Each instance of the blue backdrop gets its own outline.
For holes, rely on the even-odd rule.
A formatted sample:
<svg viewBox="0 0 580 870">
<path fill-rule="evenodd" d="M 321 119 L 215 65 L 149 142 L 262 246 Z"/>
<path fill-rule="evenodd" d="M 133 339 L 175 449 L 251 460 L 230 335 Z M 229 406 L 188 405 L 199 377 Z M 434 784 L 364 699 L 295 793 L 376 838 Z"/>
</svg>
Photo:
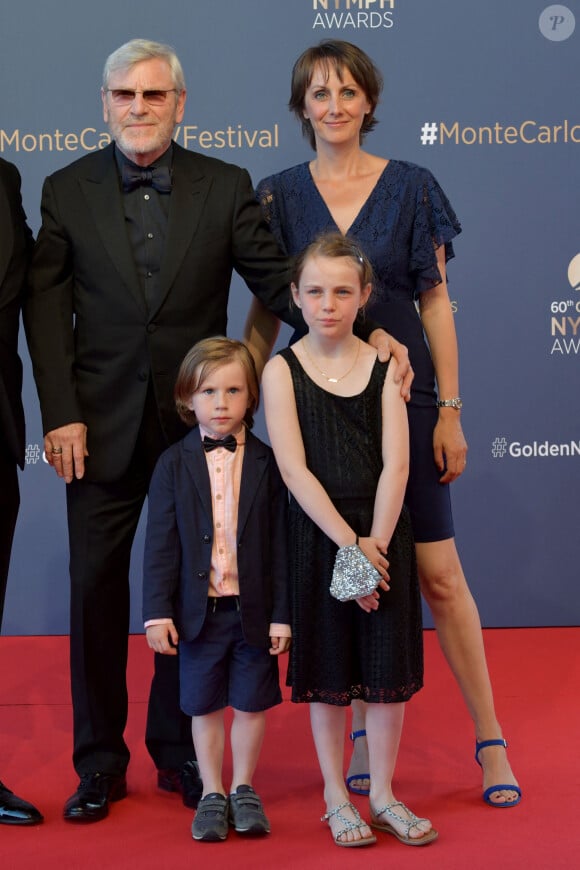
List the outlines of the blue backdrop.
<svg viewBox="0 0 580 870">
<path fill-rule="evenodd" d="M 464 429 L 470 445 L 468 472 L 453 488 L 457 537 L 466 572 L 486 626 L 577 625 L 580 608 L 577 559 L 580 468 L 580 217 L 578 207 L 580 184 L 580 1 L 552 5 L 534 0 L 493 0 L 465 5 L 465 0 L 225 0 L 175 0 L 161 7 L 151 0 L 132 3 L 110 0 L 89 4 L 73 0 L 18 0 L 0 12 L 2 79 L 0 153 L 22 170 L 25 207 L 34 232 L 38 229 L 41 186 L 45 175 L 109 141 L 100 106 L 99 89 L 104 58 L 121 43 L 138 36 L 172 43 L 184 64 L 188 89 L 185 118 L 175 137 L 183 145 L 247 167 L 255 180 L 308 158 L 310 152 L 286 106 L 292 64 L 302 49 L 326 37 L 345 38 L 362 46 L 382 69 L 386 86 L 378 114 L 381 124 L 366 142 L 370 152 L 423 164 L 435 173 L 464 224 L 448 274 L 460 341 Z M 8 635 L 68 632 L 68 577 L 64 487 L 43 460 L 40 418 L 24 341 L 27 466 L 21 477 L 22 505 L 15 541 L 4 623 Z M 230 307 L 230 333 L 239 338 L 251 294 L 235 278 Z M 142 526 L 134 549 L 132 630 L 139 632 Z"/>
</svg>

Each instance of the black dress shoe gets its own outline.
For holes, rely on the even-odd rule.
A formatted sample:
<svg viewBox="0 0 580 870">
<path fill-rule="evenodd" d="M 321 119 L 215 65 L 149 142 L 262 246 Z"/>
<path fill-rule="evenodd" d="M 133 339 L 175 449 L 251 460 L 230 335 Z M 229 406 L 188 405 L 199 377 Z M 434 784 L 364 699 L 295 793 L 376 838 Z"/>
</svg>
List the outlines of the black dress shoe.
<svg viewBox="0 0 580 870">
<path fill-rule="evenodd" d="M 98 773 L 84 774 L 81 778 L 78 789 L 66 802 L 63 813 L 65 820 L 85 823 L 99 821 L 108 815 L 110 802 L 121 800 L 127 795 L 126 779 L 124 775 L 120 776 Z"/>
<path fill-rule="evenodd" d="M 196 809 L 203 792 L 203 785 L 200 777 L 198 765 L 196 761 L 188 761 L 180 768 L 167 768 L 158 770 L 158 787 L 169 792 L 179 792 L 182 796 L 184 805 L 190 808 Z"/>
<path fill-rule="evenodd" d="M 43 817 L 39 810 L 31 804 L 15 795 L 0 781 L 0 823 L 14 825 L 30 825 L 37 824 L 43 821 Z"/>
</svg>

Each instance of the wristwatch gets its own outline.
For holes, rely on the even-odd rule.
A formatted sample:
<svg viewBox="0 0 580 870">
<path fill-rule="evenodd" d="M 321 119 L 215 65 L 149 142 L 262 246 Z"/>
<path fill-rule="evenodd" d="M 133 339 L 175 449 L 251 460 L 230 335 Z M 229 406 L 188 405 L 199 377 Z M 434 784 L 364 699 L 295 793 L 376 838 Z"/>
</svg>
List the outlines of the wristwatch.
<svg viewBox="0 0 580 870">
<path fill-rule="evenodd" d="M 461 410 L 463 406 L 462 401 L 460 397 L 456 397 L 448 400 L 438 400 L 435 405 L 439 408 L 444 407 L 450 407 L 456 410 Z"/>
</svg>

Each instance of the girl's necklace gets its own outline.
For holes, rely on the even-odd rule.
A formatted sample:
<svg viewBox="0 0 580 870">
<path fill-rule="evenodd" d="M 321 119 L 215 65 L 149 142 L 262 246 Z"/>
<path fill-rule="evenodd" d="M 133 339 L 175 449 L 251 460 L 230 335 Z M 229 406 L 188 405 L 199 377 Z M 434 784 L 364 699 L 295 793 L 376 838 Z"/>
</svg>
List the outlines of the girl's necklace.
<svg viewBox="0 0 580 870">
<path fill-rule="evenodd" d="M 358 338 L 354 361 L 347 371 L 338 377 L 331 377 L 317 365 L 308 350 L 306 336 L 303 342 L 303 345 L 306 355 L 316 370 L 330 383 L 337 383 L 349 375 L 355 367 L 358 359 L 361 342 Z"/>
</svg>

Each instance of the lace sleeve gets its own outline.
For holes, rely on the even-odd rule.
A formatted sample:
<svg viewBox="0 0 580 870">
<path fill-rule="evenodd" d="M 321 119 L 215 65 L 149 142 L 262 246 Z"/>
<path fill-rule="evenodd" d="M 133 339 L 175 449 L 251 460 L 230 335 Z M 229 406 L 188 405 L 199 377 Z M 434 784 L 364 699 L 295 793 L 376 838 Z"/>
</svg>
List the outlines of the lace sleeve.
<svg viewBox="0 0 580 870">
<path fill-rule="evenodd" d="M 446 262 L 454 257 L 452 239 L 461 232 L 461 226 L 446 195 L 432 174 L 424 169 L 417 183 L 415 202 L 415 213 L 413 225 L 410 267 L 417 277 L 416 284 L 416 292 L 419 293 L 432 288 L 441 282 L 441 275 L 438 268 L 435 250 L 444 244 Z"/>
</svg>

